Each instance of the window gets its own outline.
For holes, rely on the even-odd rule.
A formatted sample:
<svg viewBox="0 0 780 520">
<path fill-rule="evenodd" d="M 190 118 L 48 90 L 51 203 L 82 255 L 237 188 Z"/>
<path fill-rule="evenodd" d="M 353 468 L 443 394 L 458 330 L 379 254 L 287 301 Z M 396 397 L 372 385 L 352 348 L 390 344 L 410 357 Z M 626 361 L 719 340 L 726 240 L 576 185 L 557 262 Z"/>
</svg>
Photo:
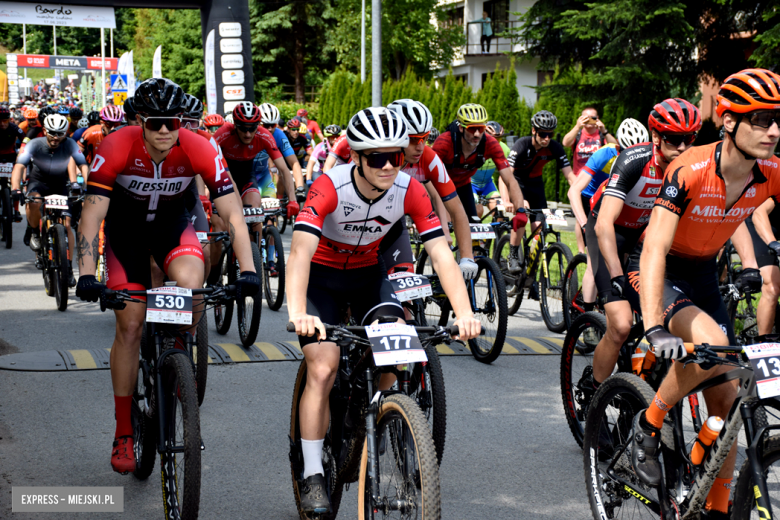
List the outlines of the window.
<svg viewBox="0 0 780 520">
<path fill-rule="evenodd" d="M 446 18 L 441 21 L 440 24 L 442 27 L 461 26 L 463 25 L 464 17 L 464 7 L 458 7 L 446 11 Z"/>
<path fill-rule="evenodd" d="M 468 83 L 468 74 L 455 74 L 457 75 L 453 75 L 454 79 L 460 81 L 465 82 L 463 83 Z"/>
<path fill-rule="evenodd" d="M 483 3 L 483 11 L 487 12 L 488 16 L 492 21 L 493 34 L 498 34 L 507 30 L 508 26 L 506 22 L 510 19 L 509 0 L 488 0 Z M 482 17 L 481 12 L 479 17 Z"/>
</svg>

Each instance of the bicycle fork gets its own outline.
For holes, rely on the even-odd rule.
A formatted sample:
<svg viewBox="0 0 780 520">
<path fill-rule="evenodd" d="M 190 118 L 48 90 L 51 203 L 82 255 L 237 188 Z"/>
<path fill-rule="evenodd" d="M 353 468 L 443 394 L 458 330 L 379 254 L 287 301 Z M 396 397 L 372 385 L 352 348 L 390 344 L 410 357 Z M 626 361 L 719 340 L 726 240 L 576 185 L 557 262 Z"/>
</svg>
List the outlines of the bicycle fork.
<svg viewBox="0 0 780 520">
<path fill-rule="evenodd" d="M 378 415 L 379 401 L 382 393 L 378 390 L 374 396 L 373 381 L 373 374 L 370 366 L 366 371 L 365 375 L 367 384 L 367 395 L 370 400 L 365 419 L 366 423 L 366 436 L 368 464 L 368 482 L 371 492 L 371 502 L 370 506 L 373 511 L 379 504 L 380 499 L 379 478 L 379 466 L 376 433 L 376 420 Z"/>
</svg>

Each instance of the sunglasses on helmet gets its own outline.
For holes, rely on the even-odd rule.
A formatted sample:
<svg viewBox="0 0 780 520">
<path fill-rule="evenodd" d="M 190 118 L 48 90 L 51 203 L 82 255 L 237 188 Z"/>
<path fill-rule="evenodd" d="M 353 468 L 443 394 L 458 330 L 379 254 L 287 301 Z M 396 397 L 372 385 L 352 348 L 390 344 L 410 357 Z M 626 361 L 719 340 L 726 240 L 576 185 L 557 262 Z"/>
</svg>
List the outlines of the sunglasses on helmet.
<svg viewBox="0 0 780 520">
<path fill-rule="evenodd" d="M 694 133 L 689 134 L 660 134 L 663 141 L 672 146 L 677 147 L 681 144 L 685 144 L 687 146 L 691 145 L 695 140 L 698 134 Z"/>
<path fill-rule="evenodd" d="M 424 142 L 427 139 L 431 132 L 427 132 L 427 133 L 419 135 L 409 135 L 410 145 L 415 146 L 419 144 L 420 142 Z"/>
<path fill-rule="evenodd" d="M 760 112 L 753 112 L 746 116 L 746 118 L 751 125 L 767 129 L 771 127 L 773 123 L 777 123 L 780 127 L 780 112 L 776 111 L 764 111 Z"/>
<path fill-rule="evenodd" d="M 381 152 L 369 154 L 363 154 L 366 160 L 366 164 L 370 167 L 379 169 L 384 168 L 388 162 L 394 167 L 400 167 L 404 162 L 404 151 L 396 151 L 394 152 Z"/>
<path fill-rule="evenodd" d="M 152 131 L 159 131 L 164 126 L 170 131 L 180 130 L 182 122 L 181 117 L 147 117 L 141 116 L 143 122 L 146 129 Z"/>
<path fill-rule="evenodd" d="M 473 135 L 474 133 L 475 135 L 478 131 L 480 133 L 484 133 L 486 129 L 486 125 L 469 125 L 465 127 L 465 131 Z"/>
</svg>

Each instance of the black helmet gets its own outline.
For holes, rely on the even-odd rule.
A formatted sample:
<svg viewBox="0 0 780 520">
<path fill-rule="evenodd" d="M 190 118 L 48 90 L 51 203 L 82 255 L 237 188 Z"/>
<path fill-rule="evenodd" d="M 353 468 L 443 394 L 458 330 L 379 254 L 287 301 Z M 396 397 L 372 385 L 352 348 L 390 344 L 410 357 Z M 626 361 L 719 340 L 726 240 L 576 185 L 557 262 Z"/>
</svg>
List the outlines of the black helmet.
<svg viewBox="0 0 780 520">
<path fill-rule="evenodd" d="M 185 94 L 184 113 L 184 117 L 192 119 L 196 119 L 200 120 L 202 118 L 204 109 L 202 102 L 195 97 L 189 94 Z"/>
<path fill-rule="evenodd" d="M 38 121 L 42 126 L 46 117 L 50 115 L 57 114 L 57 109 L 52 106 L 46 106 L 41 109 L 38 114 Z"/>
<path fill-rule="evenodd" d="M 438 129 L 434 127 L 432 127 L 430 133 L 428 137 L 427 142 L 432 145 L 440 135 L 440 133 Z"/>
<path fill-rule="evenodd" d="M 133 97 L 128 97 L 124 103 L 123 108 L 127 121 L 134 120 L 137 113 L 136 109 L 135 109 L 133 101 Z"/>
<path fill-rule="evenodd" d="M 86 116 L 90 126 L 94 126 L 95 125 L 100 124 L 100 113 L 97 111 L 91 111 Z"/>
<path fill-rule="evenodd" d="M 148 116 L 166 117 L 167 116 L 176 116 L 180 115 L 184 112 L 185 94 L 181 87 L 166 78 L 154 78 L 145 81 L 140 84 L 136 90 L 134 97 L 134 106 L 138 113 Z"/>
<path fill-rule="evenodd" d="M 83 112 L 80 108 L 76 107 L 72 107 L 69 111 L 69 115 L 71 119 L 71 121 L 76 121 L 80 120 L 83 116 Z"/>
<path fill-rule="evenodd" d="M 504 130 L 503 126 L 499 123 L 495 121 L 489 121 L 486 125 L 487 131 L 494 137 L 498 138 L 503 136 Z"/>
<path fill-rule="evenodd" d="M 557 129 L 557 119 L 555 115 L 548 111 L 542 110 L 533 115 L 532 120 L 531 120 L 533 128 L 544 131 L 551 131 Z"/>
</svg>

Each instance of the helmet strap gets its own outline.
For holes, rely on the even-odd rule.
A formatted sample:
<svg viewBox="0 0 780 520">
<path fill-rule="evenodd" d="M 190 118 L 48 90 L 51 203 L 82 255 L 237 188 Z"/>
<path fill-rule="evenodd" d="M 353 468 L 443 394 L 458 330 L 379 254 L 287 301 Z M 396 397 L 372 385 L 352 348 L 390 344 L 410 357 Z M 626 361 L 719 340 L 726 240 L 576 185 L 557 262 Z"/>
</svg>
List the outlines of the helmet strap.
<svg viewBox="0 0 780 520">
<path fill-rule="evenodd" d="M 364 157 L 363 153 L 359 151 L 358 154 L 360 160 L 357 166 L 357 169 L 360 176 L 372 187 L 373 191 L 378 191 L 376 192 L 382 193 L 387 191 L 379 188 L 368 180 L 364 174 L 362 166 L 362 157 Z"/>
<path fill-rule="evenodd" d="M 727 131 L 726 133 L 730 138 L 735 148 L 743 155 L 746 160 L 755 160 L 757 158 L 747 153 L 738 146 L 736 140 L 736 134 L 739 127 L 742 121 L 744 116 L 742 113 L 737 116 L 737 121 L 735 125 L 733 130 L 730 132 Z"/>
</svg>

